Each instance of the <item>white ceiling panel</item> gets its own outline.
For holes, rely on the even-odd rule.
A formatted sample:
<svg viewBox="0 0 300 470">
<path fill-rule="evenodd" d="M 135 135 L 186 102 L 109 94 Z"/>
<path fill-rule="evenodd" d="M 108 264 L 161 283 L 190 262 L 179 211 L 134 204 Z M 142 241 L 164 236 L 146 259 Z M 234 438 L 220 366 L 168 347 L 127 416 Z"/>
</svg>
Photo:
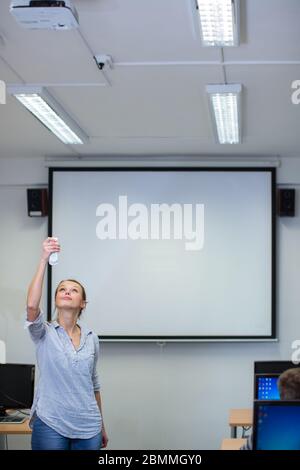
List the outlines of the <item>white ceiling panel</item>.
<svg viewBox="0 0 300 470">
<path fill-rule="evenodd" d="M 82 29 L 96 53 L 109 53 L 114 57 L 116 62 L 125 61 L 141 62 L 146 61 L 202 60 L 219 60 L 219 52 L 215 49 L 201 47 L 199 23 L 194 0 L 153 0 L 149 1 L 133 0 L 114 2 L 115 8 L 108 9 L 109 2 L 94 2 L 94 9 L 91 3 L 89 9 L 84 8 L 83 2 L 77 1 L 78 10 L 83 9 L 80 16 Z"/>
<path fill-rule="evenodd" d="M 241 2 L 241 43 L 239 47 L 231 48 L 227 48 L 225 52 L 225 60 L 254 61 L 299 61 L 300 28 L 296 26 L 300 17 L 300 4 L 299 0 L 245 0 Z"/>
<path fill-rule="evenodd" d="M 187 67 L 171 66 L 169 67 L 121 67 L 111 72 L 110 77 L 113 84 L 112 87 L 92 89 L 92 88 L 69 89 L 55 88 L 55 95 L 68 110 L 72 112 L 72 116 L 80 116 L 80 124 L 90 136 L 99 137 L 201 137 L 207 136 L 210 131 L 206 96 L 204 92 L 206 83 L 222 80 L 222 75 L 220 67 Z"/>
</svg>

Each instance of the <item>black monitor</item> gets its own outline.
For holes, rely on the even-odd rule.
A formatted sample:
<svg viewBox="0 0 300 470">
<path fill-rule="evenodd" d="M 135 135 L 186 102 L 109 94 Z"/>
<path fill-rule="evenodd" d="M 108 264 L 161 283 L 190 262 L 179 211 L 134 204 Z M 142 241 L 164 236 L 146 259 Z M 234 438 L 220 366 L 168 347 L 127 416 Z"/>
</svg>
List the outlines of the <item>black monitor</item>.
<svg viewBox="0 0 300 470">
<path fill-rule="evenodd" d="M 253 446 L 254 450 L 300 450 L 300 400 L 294 401 L 287 401 L 278 400 L 274 401 L 254 401 L 253 433 Z"/>
<path fill-rule="evenodd" d="M 7 363 L 5 364 L 0 364 L 0 415 L 5 415 L 7 409 L 26 409 L 31 407 L 33 401 L 34 391 L 34 387 L 35 365 L 29 364 L 15 364 Z"/>
<path fill-rule="evenodd" d="M 268 374 L 255 374 L 254 387 L 254 399 L 261 400 L 276 400 L 280 399 L 280 396 L 278 386 L 278 379 L 280 375 L 279 373 Z"/>
<path fill-rule="evenodd" d="M 277 360 L 279 361 L 255 361 L 254 364 L 254 374 L 267 374 L 278 373 L 280 374 L 287 370 L 291 368 L 295 368 L 300 367 L 300 364 L 296 364 L 291 361 Z"/>
</svg>

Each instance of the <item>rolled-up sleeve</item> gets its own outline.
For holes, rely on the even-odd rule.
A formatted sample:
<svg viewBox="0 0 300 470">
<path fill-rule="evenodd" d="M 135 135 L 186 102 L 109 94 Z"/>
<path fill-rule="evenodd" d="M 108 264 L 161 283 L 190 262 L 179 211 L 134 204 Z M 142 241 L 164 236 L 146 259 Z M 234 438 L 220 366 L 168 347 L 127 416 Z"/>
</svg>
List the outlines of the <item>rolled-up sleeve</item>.
<svg viewBox="0 0 300 470">
<path fill-rule="evenodd" d="M 28 321 L 27 318 L 27 312 L 26 315 L 26 319 L 25 323 L 24 328 L 28 330 L 31 338 L 34 343 L 38 343 L 44 336 L 46 332 L 46 324 L 45 322 L 43 312 L 42 314 L 41 310 L 37 318 L 33 321 Z"/>
<path fill-rule="evenodd" d="M 93 334 L 94 345 L 95 349 L 95 357 L 94 362 L 93 373 L 92 377 L 94 390 L 95 392 L 100 390 L 101 387 L 100 384 L 97 368 L 97 364 L 100 353 L 99 348 L 99 340 L 97 335 L 95 334 Z"/>
</svg>

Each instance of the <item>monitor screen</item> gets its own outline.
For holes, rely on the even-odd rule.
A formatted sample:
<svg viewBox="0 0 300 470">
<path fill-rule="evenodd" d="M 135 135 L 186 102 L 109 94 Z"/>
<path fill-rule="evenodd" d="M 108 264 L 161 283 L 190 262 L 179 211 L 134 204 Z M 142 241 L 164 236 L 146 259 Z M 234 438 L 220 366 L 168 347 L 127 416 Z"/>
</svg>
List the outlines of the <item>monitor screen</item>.
<svg viewBox="0 0 300 470">
<path fill-rule="evenodd" d="M 277 383 L 278 383 L 279 374 L 256 374 L 255 379 L 255 399 L 262 400 L 276 400 L 280 399 L 280 396 Z"/>
<path fill-rule="evenodd" d="M 300 401 L 254 401 L 254 450 L 300 450 Z"/>
<path fill-rule="evenodd" d="M 0 414 L 5 414 L 5 409 L 23 409 L 30 408 L 33 402 L 35 366 L 31 364 L 0 364 Z"/>
</svg>

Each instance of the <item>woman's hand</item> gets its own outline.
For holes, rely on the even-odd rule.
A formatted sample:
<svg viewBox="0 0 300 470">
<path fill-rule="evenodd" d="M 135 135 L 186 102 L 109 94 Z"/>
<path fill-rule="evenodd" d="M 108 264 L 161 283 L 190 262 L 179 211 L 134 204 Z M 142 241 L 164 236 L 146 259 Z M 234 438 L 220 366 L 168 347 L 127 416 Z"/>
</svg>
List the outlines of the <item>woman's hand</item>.
<svg viewBox="0 0 300 470">
<path fill-rule="evenodd" d="M 105 429 L 103 425 L 102 428 L 102 432 L 101 430 L 102 438 L 101 448 L 106 448 L 108 443 L 108 439 L 109 440 Z"/>
<path fill-rule="evenodd" d="M 51 253 L 60 251 L 60 244 L 58 243 L 58 239 L 54 237 L 49 237 L 43 242 L 42 249 L 42 259 L 48 261 L 49 257 L 50 257 Z"/>
</svg>

